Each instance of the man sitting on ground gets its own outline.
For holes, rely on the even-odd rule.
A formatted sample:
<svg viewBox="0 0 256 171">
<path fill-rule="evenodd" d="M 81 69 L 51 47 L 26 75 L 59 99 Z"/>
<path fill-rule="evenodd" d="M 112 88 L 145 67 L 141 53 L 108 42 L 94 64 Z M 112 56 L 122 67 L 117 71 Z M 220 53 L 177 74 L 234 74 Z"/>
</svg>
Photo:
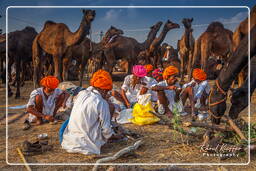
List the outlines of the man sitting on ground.
<svg viewBox="0 0 256 171">
<path fill-rule="evenodd" d="M 53 122 L 57 111 L 60 107 L 64 105 L 65 101 L 67 98 L 68 94 L 57 88 L 59 83 L 59 81 L 56 77 L 52 76 L 48 76 L 43 78 L 40 82 L 41 88 L 38 88 L 31 92 L 30 98 L 27 105 L 27 111 L 29 114 L 28 119 L 26 119 L 25 124 L 23 129 L 25 130 L 30 128 L 30 123 L 35 121 L 38 125 L 43 123 L 43 121 L 48 121 Z"/>
<path fill-rule="evenodd" d="M 157 83 L 159 84 L 153 85 L 151 89 L 154 91 L 157 91 L 159 103 L 158 108 L 158 112 L 161 114 L 165 114 L 169 117 L 172 117 L 173 115 L 174 104 L 179 101 L 179 94 L 181 90 L 180 86 L 178 82 L 177 77 L 179 72 L 177 68 L 173 66 L 169 66 L 164 70 L 163 75 L 164 81 Z"/>
<path fill-rule="evenodd" d="M 207 76 L 205 72 L 202 70 L 198 68 L 194 69 L 192 74 L 193 78 L 191 82 L 188 83 L 183 85 L 183 91 L 181 94 L 181 99 L 184 106 L 187 99 L 188 98 L 189 98 L 191 106 L 191 111 L 193 119 L 195 118 L 196 111 L 195 108 L 200 108 L 203 112 L 207 111 L 207 106 L 206 104 L 208 95 L 209 95 L 210 90 L 210 86 L 207 80 Z"/>
<path fill-rule="evenodd" d="M 111 112 L 113 112 L 113 108 L 109 105 L 108 100 L 108 93 L 112 88 L 112 79 L 109 73 L 103 70 L 99 70 L 94 73 L 90 81 L 91 86 L 84 90 L 80 91 L 74 104 L 68 124 L 64 131 L 63 135 L 62 148 L 68 150 L 66 151 L 72 153 L 76 152 L 84 154 L 100 154 L 101 150 L 101 146 L 105 144 L 108 139 L 117 139 L 122 137 L 118 135 L 114 135 L 111 125 Z"/>
</svg>

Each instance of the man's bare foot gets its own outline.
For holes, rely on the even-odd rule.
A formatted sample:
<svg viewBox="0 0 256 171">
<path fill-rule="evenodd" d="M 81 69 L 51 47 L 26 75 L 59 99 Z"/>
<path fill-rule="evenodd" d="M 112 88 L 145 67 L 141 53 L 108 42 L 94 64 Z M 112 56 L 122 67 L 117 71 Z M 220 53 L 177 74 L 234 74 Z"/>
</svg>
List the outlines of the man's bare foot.
<svg viewBox="0 0 256 171">
<path fill-rule="evenodd" d="M 38 118 L 36 121 L 35 125 L 41 125 L 43 122 L 41 118 Z"/>
</svg>

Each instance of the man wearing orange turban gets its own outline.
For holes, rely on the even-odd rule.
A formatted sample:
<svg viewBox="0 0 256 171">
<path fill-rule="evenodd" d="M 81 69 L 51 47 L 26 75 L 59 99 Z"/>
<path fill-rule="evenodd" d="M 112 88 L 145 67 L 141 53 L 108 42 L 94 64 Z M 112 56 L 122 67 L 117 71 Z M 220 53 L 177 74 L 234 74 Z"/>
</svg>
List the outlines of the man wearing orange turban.
<svg viewBox="0 0 256 171">
<path fill-rule="evenodd" d="M 117 139 L 121 137 L 120 135 L 114 135 L 114 132 L 111 126 L 111 115 L 110 108 L 107 95 L 108 91 L 112 89 L 112 79 L 110 75 L 107 71 L 99 70 L 94 73 L 90 81 L 90 86 L 85 90 L 80 91 L 75 102 L 71 112 L 70 118 L 67 126 L 63 134 L 63 139 L 61 144 L 62 148 L 72 153 L 93 154 L 100 154 L 101 146 L 105 144 L 108 139 Z"/>
<path fill-rule="evenodd" d="M 68 94 L 57 88 L 59 83 L 59 81 L 56 77 L 52 76 L 46 76 L 39 82 L 42 87 L 35 90 L 31 92 L 30 98 L 27 105 L 27 111 L 29 115 L 28 119 L 26 119 L 24 127 L 24 131 L 25 130 L 30 128 L 30 123 L 32 122 L 36 122 L 37 124 L 41 124 L 42 122 L 47 120 L 52 122 L 53 121 L 57 111 L 62 105 L 64 105 L 65 101 L 68 97 Z"/>
<path fill-rule="evenodd" d="M 169 117 L 172 117 L 174 109 L 174 104 L 175 106 L 179 99 L 180 90 L 181 92 L 180 84 L 178 83 L 177 76 L 179 72 L 177 68 L 173 66 L 169 66 L 163 71 L 163 75 L 164 81 L 162 81 L 155 85 L 151 88 L 152 90 L 157 92 L 158 96 L 159 103 L 158 106 L 158 112 L 162 114 L 166 113 L 165 114 Z"/>
<path fill-rule="evenodd" d="M 184 84 L 183 87 L 184 90 L 182 94 L 181 93 L 181 98 L 184 105 L 185 105 L 186 100 L 189 99 L 190 101 L 193 119 L 194 119 L 198 109 L 202 112 L 201 113 L 200 115 L 204 115 L 204 113 L 207 113 L 207 109 L 206 101 L 210 91 L 210 86 L 207 80 L 207 76 L 205 72 L 201 69 L 197 68 L 195 69 L 194 69 L 192 74 L 193 78 L 191 82 Z"/>
</svg>

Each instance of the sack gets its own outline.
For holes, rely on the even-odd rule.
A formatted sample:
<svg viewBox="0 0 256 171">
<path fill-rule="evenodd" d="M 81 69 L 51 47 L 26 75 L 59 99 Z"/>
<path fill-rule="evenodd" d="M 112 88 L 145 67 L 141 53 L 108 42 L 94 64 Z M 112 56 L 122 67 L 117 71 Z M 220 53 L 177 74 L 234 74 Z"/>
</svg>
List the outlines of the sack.
<svg viewBox="0 0 256 171">
<path fill-rule="evenodd" d="M 133 113 L 132 114 L 133 118 L 129 120 L 131 121 L 131 122 L 135 124 L 140 125 L 152 124 L 159 121 L 160 119 L 154 115 L 149 112 L 150 111 L 154 111 L 153 107 L 152 106 L 151 102 L 149 102 L 145 105 L 141 105 L 143 104 L 136 103 L 133 109 Z"/>
</svg>

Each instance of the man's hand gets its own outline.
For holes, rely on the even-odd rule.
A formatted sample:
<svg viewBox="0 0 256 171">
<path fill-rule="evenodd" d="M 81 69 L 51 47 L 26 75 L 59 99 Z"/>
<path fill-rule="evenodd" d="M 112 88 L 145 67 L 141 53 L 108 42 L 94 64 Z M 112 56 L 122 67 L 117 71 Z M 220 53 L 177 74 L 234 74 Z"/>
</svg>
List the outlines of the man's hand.
<svg viewBox="0 0 256 171">
<path fill-rule="evenodd" d="M 112 141 L 118 140 L 123 138 L 124 136 L 121 134 L 114 134 L 107 140 L 111 142 Z"/>
<path fill-rule="evenodd" d="M 55 121 L 54 120 L 53 116 L 48 115 L 44 115 L 43 119 L 44 117 L 44 119 L 49 121 L 51 122 Z"/>
<path fill-rule="evenodd" d="M 167 86 L 167 89 L 170 90 L 176 90 L 178 88 L 175 86 Z"/>
</svg>

